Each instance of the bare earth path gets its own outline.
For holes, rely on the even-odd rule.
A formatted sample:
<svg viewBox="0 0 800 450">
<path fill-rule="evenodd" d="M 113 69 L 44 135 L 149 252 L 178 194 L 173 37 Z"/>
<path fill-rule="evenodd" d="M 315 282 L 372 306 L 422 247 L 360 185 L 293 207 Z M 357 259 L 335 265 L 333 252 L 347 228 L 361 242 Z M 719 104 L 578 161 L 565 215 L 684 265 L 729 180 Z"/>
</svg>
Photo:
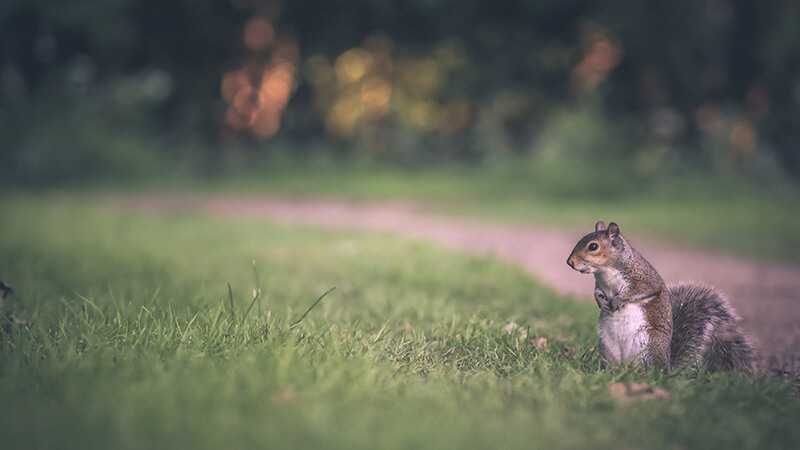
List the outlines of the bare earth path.
<svg viewBox="0 0 800 450">
<path fill-rule="evenodd" d="M 591 223 L 576 231 L 555 230 L 526 225 L 508 225 L 441 217 L 408 203 L 368 204 L 329 200 L 306 200 L 232 196 L 205 197 L 180 195 L 170 196 L 136 196 L 129 200 L 142 209 L 160 211 L 168 210 L 199 211 L 217 216 L 258 217 L 285 224 L 307 225 L 378 231 L 431 241 L 458 250 L 495 257 L 518 264 L 559 293 L 592 303 L 593 277 L 575 272 L 566 265 L 566 258 L 579 238 L 593 229 Z M 764 356 L 764 366 L 778 373 L 800 374 L 800 267 L 792 267 L 725 256 L 674 245 L 638 239 L 634 230 L 626 230 L 621 223 L 623 231 L 635 247 L 648 258 L 668 283 L 680 281 L 699 281 L 717 286 L 725 292 L 742 318 L 742 325 Z"/>
</svg>

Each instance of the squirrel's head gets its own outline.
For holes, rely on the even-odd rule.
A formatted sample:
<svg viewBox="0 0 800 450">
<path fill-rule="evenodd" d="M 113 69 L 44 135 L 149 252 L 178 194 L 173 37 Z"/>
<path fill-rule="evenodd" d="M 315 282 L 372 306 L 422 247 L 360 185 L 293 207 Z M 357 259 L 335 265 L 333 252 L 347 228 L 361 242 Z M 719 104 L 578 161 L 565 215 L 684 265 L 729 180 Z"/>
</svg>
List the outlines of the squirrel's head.
<svg viewBox="0 0 800 450">
<path fill-rule="evenodd" d="M 582 273 L 596 273 L 606 266 L 613 255 L 614 250 L 622 246 L 623 242 L 618 225 L 612 221 L 606 229 L 604 221 L 598 221 L 595 227 L 595 231 L 583 237 L 575 246 L 567 260 L 567 264 L 574 269 Z"/>
</svg>

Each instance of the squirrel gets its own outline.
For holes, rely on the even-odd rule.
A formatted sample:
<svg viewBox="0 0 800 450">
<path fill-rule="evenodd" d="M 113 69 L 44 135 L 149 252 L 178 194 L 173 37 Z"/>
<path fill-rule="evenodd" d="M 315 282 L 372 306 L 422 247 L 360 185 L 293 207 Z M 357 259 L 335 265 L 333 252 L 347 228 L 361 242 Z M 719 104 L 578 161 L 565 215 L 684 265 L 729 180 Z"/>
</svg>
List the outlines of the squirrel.
<svg viewBox="0 0 800 450">
<path fill-rule="evenodd" d="M 620 233 L 619 226 L 612 221 L 606 229 L 605 222 L 598 221 L 594 231 L 579 240 L 567 260 L 567 265 L 582 273 L 595 274 L 594 298 L 600 310 L 598 326 L 600 352 L 606 360 L 613 364 L 642 363 L 667 370 L 679 370 L 688 366 L 700 367 L 705 365 L 711 370 L 741 370 L 751 372 L 756 371 L 757 352 L 736 324 L 739 319 L 723 293 L 709 286 L 686 283 L 667 285 L 655 269 Z"/>
</svg>

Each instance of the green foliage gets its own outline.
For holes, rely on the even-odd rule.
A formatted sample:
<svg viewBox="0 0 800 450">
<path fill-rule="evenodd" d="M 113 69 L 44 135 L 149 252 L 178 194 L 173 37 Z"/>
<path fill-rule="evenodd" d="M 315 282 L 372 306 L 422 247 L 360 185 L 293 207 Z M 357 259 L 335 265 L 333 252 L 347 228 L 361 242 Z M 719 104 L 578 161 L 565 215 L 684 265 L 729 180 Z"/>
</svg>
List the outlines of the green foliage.
<svg viewBox="0 0 800 450">
<path fill-rule="evenodd" d="M 110 79 L 100 88 L 87 90 L 83 83 L 75 83 L 68 92 L 60 91 L 58 77 L 49 78 L 43 82 L 50 96 L 23 96 L 0 111 L 0 119 L 8 126 L 3 138 L 4 144 L 0 149 L 0 162 L 9 172 L 5 182 L 49 185 L 68 182 L 151 179 L 162 174 L 169 163 L 177 160 L 178 151 L 165 151 L 166 136 L 153 133 L 154 125 L 150 119 L 159 110 L 149 86 L 157 73 L 150 71 L 139 75 Z M 88 60 L 82 63 L 92 66 Z"/>
<path fill-rule="evenodd" d="M 26 138 L 20 145 L 15 127 L 0 136 L 0 163 L 13 169 L 10 178 L 40 181 L 52 178 L 54 169 L 39 161 L 63 154 L 50 140 L 85 146 L 69 129 L 59 129 L 47 112 L 48 100 L 78 90 L 58 119 L 115 96 L 118 84 L 134 84 L 130 91 L 141 93 L 155 86 L 153 103 L 129 102 L 122 108 L 144 124 L 133 128 L 104 120 L 111 108 L 84 117 L 87 129 L 114 129 L 98 148 L 62 165 L 58 176 L 74 179 L 93 178 L 131 166 L 140 174 L 151 161 L 135 161 L 130 142 L 151 143 L 144 155 L 158 154 L 165 169 L 190 166 L 216 172 L 243 149 L 258 166 L 269 158 L 258 148 L 281 146 L 267 137 L 293 141 L 295 158 L 303 162 L 320 141 L 329 158 L 348 155 L 414 166 L 459 162 L 489 163 L 515 156 L 552 152 L 554 147 L 568 147 L 572 168 L 579 159 L 583 178 L 589 180 L 597 161 L 624 165 L 624 173 L 647 179 L 671 174 L 678 167 L 766 180 L 781 178 L 796 179 L 800 170 L 795 119 L 800 111 L 798 89 L 800 14 L 793 2 L 676 1 L 657 5 L 633 1 L 593 2 L 589 0 L 494 2 L 435 0 L 363 0 L 247 2 L 130 0 L 57 2 L 13 0 L 0 6 L 0 98 L 4 103 L 3 122 L 20 115 L 20 103 L 37 110 L 19 120 Z M 247 47 L 243 34 L 252 19 L 266 21 L 268 31 L 265 47 Z M 261 80 L 275 66 L 283 69 L 268 96 Z M 267 122 L 258 122 L 255 111 L 271 98 L 274 104 Z M 164 83 L 148 86 L 130 82 L 149 72 Z M 239 88 L 222 93 L 223 78 L 236 72 Z M 591 179 L 594 189 L 611 194 L 618 188 Z M 564 190 L 554 179 L 553 191 Z"/>
<path fill-rule="evenodd" d="M 0 273 L 16 290 L 7 305 L 28 325 L 0 327 L 0 389 L 5 411 L 0 427 L 6 445 L 19 448 L 490 448 L 564 448 L 675 447 L 780 448 L 797 441 L 800 404 L 791 384 L 733 374 L 690 374 L 671 376 L 634 370 L 604 368 L 596 351 L 595 307 L 554 296 L 519 269 L 492 260 L 480 259 L 382 236 L 285 228 L 245 221 L 218 221 L 177 213 L 167 217 L 126 213 L 98 203 L 40 197 L 3 198 L 0 220 Z M 611 383 L 636 381 L 667 389 L 670 398 L 627 403 L 609 393 Z M 339 285 L 295 327 L 291 327 L 320 294 Z M 513 320 L 522 329 L 506 329 Z"/>
<path fill-rule="evenodd" d="M 43 0 L 12 0 L 4 2 L 1 12 L 13 13 L 25 10 L 41 14 L 41 20 L 52 30 L 66 29 L 75 31 L 80 30 L 87 33 L 92 42 L 100 44 L 102 50 L 108 50 L 117 49 L 123 46 L 130 46 L 133 42 L 135 34 L 136 23 L 131 13 L 138 0 L 109 0 L 100 2 L 92 0 L 72 0 L 68 3 Z"/>
<path fill-rule="evenodd" d="M 146 179 L 163 172 L 165 156 L 158 153 L 156 143 L 140 133 L 130 130 L 120 130 L 120 123 L 100 117 L 93 113 L 86 114 L 82 111 L 61 110 L 53 118 L 46 132 L 31 130 L 3 155 L 13 168 L 13 177 L 15 181 L 49 184 L 67 181 L 78 181 L 84 178 L 100 180 Z"/>
</svg>

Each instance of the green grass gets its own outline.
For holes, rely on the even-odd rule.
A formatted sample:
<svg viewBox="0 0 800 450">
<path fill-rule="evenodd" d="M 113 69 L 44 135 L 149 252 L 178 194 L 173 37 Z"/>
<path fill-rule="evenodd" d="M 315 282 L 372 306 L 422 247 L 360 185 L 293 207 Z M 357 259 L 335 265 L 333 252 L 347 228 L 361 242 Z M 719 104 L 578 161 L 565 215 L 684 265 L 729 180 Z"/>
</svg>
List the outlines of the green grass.
<svg viewBox="0 0 800 450">
<path fill-rule="evenodd" d="M 381 235 L 280 227 L 254 221 L 215 220 L 191 215 L 164 216 L 119 212 L 80 201 L 38 196 L 19 196 L 0 200 L 0 276 L 16 289 L 6 306 L 29 325 L 0 328 L 0 435 L 6 448 L 544 448 L 788 448 L 800 440 L 800 400 L 793 384 L 735 374 L 685 374 L 676 376 L 605 367 L 596 351 L 595 307 L 556 296 L 516 267 Z M 618 381 L 645 383 L 666 389 L 671 397 L 623 404 L 607 388 Z M 503 331 L 511 321 L 522 325 L 529 337 Z M 314 301 L 333 286 L 337 287 L 303 318 Z"/>
<path fill-rule="evenodd" d="M 396 168 L 342 164 L 269 171 L 257 176 L 229 177 L 208 180 L 186 179 L 158 179 L 149 184 L 138 183 L 122 190 L 153 191 L 185 191 L 236 194 L 242 193 L 314 198 L 325 197 L 358 201 L 414 201 L 433 213 L 501 222 L 529 223 L 573 230 L 578 234 L 591 231 L 596 220 L 617 221 L 629 237 L 655 239 L 686 244 L 728 254 L 800 264 L 800 234 L 796 231 L 800 218 L 800 192 L 790 185 L 777 183 L 771 187 L 760 186 L 737 177 L 702 175 L 636 179 L 621 173 L 607 173 L 608 168 L 583 168 L 581 173 L 573 174 L 560 165 L 539 167 L 524 159 L 515 164 L 507 162 L 496 165 L 404 170 Z"/>
</svg>

